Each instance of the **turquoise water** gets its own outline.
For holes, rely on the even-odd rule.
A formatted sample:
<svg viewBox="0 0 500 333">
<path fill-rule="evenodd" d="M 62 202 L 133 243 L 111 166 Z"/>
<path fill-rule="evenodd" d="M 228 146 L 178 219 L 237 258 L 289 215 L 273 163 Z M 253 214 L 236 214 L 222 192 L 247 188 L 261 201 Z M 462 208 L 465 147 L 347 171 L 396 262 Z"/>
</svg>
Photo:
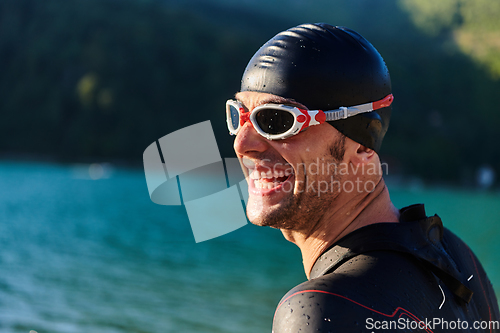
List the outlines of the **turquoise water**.
<svg viewBox="0 0 500 333">
<path fill-rule="evenodd" d="M 299 249 L 284 240 L 278 231 L 249 225 L 234 232 L 196 245 L 183 207 L 156 206 L 149 199 L 144 176 L 141 170 L 113 169 L 107 166 L 94 177 L 88 166 L 63 166 L 44 164 L 26 164 L 2 162 L 0 168 L 0 332 L 8 332 L 134 332 L 270 332 L 275 305 L 287 290 L 305 279 Z M 500 194 L 450 189 L 416 189 L 392 188 L 391 197 L 398 207 L 418 202 L 425 202 L 429 214 L 437 213 L 443 218 L 445 225 L 466 240 L 482 261 L 496 290 L 500 290 L 499 246 L 500 232 Z"/>
</svg>

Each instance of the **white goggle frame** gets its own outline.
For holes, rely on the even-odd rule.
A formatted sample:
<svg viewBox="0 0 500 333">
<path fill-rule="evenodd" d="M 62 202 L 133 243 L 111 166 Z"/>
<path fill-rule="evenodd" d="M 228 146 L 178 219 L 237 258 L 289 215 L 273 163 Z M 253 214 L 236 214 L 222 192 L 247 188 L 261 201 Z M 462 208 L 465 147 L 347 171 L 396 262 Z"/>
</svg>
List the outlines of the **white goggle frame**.
<svg viewBox="0 0 500 333">
<path fill-rule="evenodd" d="M 326 111 L 318 110 L 308 110 L 281 104 L 266 104 L 257 106 L 250 112 L 246 112 L 241 102 L 236 100 L 228 100 L 226 103 L 226 118 L 229 131 L 232 135 L 236 135 L 245 122 L 250 121 L 257 133 L 269 140 L 274 140 L 285 139 L 299 133 L 303 130 L 310 126 L 322 124 L 326 121 L 334 121 L 347 118 L 359 114 L 373 111 L 385 107 L 390 106 L 394 98 L 391 93 L 381 100 L 377 101 L 349 107 L 341 107 L 338 109 Z M 294 123 L 287 131 L 277 134 L 270 134 L 264 131 L 258 124 L 256 117 L 259 111 L 265 109 L 272 109 L 287 112 L 293 115 L 294 119 Z M 233 120 L 231 113 L 231 107 L 235 108 L 239 112 L 238 126 L 234 129 Z"/>
</svg>

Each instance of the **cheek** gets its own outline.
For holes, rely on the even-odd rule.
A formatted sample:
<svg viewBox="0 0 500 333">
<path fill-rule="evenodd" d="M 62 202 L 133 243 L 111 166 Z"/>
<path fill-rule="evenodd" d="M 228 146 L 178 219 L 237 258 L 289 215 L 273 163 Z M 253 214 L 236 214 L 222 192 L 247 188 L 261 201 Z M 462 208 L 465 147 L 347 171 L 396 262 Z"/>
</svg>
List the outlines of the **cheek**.
<svg viewBox="0 0 500 333">
<path fill-rule="evenodd" d="M 279 148 L 281 150 L 284 152 L 289 152 L 293 150 L 293 146 L 295 145 L 288 143 L 290 142 L 285 142 L 281 144 Z"/>
<path fill-rule="evenodd" d="M 331 141 L 332 133 L 324 133 L 325 129 L 318 129 L 323 125 L 319 125 L 308 129 L 298 135 L 283 140 L 271 141 L 271 145 L 277 153 L 281 155 L 283 159 L 292 165 L 297 173 L 297 166 L 304 165 L 306 166 L 312 163 L 316 164 L 331 160 L 329 145 L 331 145 Z M 330 138 L 330 140 L 326 140 L 325 138 Z"/>
<path fill-rule="evenodd" d="M 321 152 L 323 145 L 323 140 L 319 140 L 310 135 L 306 135 L 306 133 L 301 133 L 301 134 L 291 137 L 282 141 L 273 141 L 273 145 L 276 150 L 285 154 L 289 155 L 290 158 L 303 160 L 312 157 L 321 156 Z"/>
</svg>

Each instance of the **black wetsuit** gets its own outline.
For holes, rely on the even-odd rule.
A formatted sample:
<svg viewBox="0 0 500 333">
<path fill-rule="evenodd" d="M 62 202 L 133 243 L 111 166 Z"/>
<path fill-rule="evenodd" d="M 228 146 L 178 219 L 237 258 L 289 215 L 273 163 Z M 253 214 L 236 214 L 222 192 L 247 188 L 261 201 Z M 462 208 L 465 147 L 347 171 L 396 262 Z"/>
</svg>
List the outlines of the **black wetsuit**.
<svg viewBox="0 0 500 333">
<path fill-rule="evenodd" d="M 434 332 L 500 332 L 500 318 L 497 300 L 492 287 L 480 263 L 467 245 L 443 226 L 438 216 L 426 218 L 423 205 L 415 205 L 401 210 L 401 223 L 377 223 L 357 230 L 343 238 L 321 256 L 313 266 L 310 280 L 299 285 L 286 294 L 278 305 L 273 322 L 273 332 Z"/>
</svg>

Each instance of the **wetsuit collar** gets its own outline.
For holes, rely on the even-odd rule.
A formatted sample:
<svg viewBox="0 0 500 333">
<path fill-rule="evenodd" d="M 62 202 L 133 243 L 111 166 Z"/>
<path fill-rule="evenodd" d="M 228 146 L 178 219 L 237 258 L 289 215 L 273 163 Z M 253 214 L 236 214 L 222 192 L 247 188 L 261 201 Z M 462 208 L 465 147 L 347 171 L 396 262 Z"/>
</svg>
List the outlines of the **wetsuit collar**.
<svg viewBox="0 0 500 333">
<path fill-rule="evenodd" d="M 325 274 L 342 264 L 347 256 L 352 257 L 353 253 L 350 248 L 354 245 L 354 241 L 358 239 L 357 235 L 360 233 L 365 233 L 367 226 L 359 229 L 345 236 L 336 243 L 318 258 L 313 267 L 310 274 L 310 279 L 316 278 Z M 400 222 L 418 221 L 426 218 L 425 209 L 423 204 L 416 204 L 400 209 Z M 379 233 L 377 233 L 372 236 L 376 238 Z M 377 226 L 380 224 L 375 224 L 373 225 Z"/>
<path fill-rule="evenodd" d="M 422 263 L 447 285 L 452 292 L 466 302 L 470 301 L 473 293 L 466 286 L 465 277 L 459 271 L 454 261 L 444 249 L 442 242 L 444 230 L 441 220 L 437 215 L 427 218 L 423 204 L 406 207 L 400 210 L 400 223 L 380 223 L 369 225 L 354 231 L 344 237 L 317 259 L 310 273 L 310 280 L 332 272 L 344 263 L 358 255 L 373 251 L 392 251 L 411 255 Z"/>
</svg>

